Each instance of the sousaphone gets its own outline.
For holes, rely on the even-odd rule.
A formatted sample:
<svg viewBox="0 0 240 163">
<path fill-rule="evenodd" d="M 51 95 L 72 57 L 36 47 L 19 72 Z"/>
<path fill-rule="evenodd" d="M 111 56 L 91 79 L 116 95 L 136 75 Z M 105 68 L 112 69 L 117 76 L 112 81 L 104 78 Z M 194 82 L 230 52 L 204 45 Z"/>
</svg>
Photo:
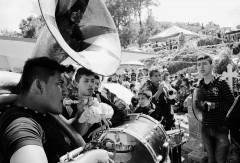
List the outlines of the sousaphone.
<svg viewBox="0 0 240 163">
<path fill-rule="evenodd" d="M 37 40 L 36 46 L 32 55 L 34 57 L 47 56 L 56 60 L 60 63 L 64 62 L 70 64 L 75 63 L 93 71 L 94 72 L 101 75 L 108 76 L 116 72 L 120 64 L 121 58 L 121 48 L 118 33 L 112 18 L 103 0 L 39 0 L 39 5 L 46 24 Z"/>
<path fill-rule="evenodd" d="M 107 9 L 107 8 L 102 0 L 39 0 L 39 5 L 46 24 L 37 40 L 35 48 L 31 57 L 36 57 L 47 56 L 61 63 L 67 59 L 86 68 L 91 70 L 96 73 L 101 75 L 108 76 L 116 72 L 120 64 L 121 56 L 121 48 L 118 33 L 110 14 Z M 13 102 L 15 100 L 18 93 L 18 85 L 21 75 L 13 73 L 7 72 L 0 74 L 0 105 Z M 75 147 L 83 146 L 85 143 L 81 136 L 70 126 L 62 116 L 57 116 L 53 115 L 53 116 L 71 140 Z"/>
</svg>

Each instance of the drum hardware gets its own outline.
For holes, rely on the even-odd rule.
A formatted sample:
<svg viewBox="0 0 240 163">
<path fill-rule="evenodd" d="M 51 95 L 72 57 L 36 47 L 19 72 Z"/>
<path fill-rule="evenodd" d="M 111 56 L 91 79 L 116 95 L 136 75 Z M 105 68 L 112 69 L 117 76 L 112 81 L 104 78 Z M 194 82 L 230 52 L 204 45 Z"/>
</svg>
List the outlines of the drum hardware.
<svg viewBox="0 0 240 163">
<path fill-rule="evenodd" d="M 119 142 L 120 141 L 120 137 L 118 133 L 116 132 L 115 131 L 115 136 L 116 142 Z"/>
<path fill-rule="evenodd" d="M 158 163 L 159 162 L 162 161 L 163 158 L 160 154 L 157 158 Z"/>
<path fill-rule="evenodd" d="M 157 129 L 159 126 L 160 125 L 155 125 L 153 129 L 156 130 L 157 130 Z"/>
<path fill-rule="evenodd" d="M 169 148 L 168 137 L 163 127 L 158 124 L 160 123 L 149 116 L 142 114 L 128 114 L 130 121 L 125 121 L 125 124 L 121 125 L 116 128 L 110 128 L 108 133 L 105 136 L 101 136 L 99 140 L 101 142 L 106 140 L 104 139 L 109 139 L 115 143 L 115 153 L 114 162 L 131 163 L 141 163 L 145 162 L 154 163 L 164 162 L 168 155 Z M 142 130 L 139 130 L 139 127 L 136 126 L 139 124 Z M 111 147 L 111 142 L 110 145 L 104 145 Z M 147 132 L 141 132 L 145 130 Z M 140 125 L 143 124 L 145 125 Z"/>
<path fill-rule="evenodd" d="M 110 139 L 105 139 L 102 141 L 94 140 L 88 143 L 82 147 L 76 149 L 70 152 L 65 155 L 64 154 L 61 158 L 60 156 L 60 162 L 58 163 L 65 163 L 67 162 L 76 160 L 77 157 L 81 154 L 94 149 L 104 149 L 110 152 L 115 152 L 115 145 L 114 141 L 113 141 Z"/>
<path fill-rule="evenodd" d="M 138 120 L 139 118 L 143 113 L 141 113 L 138 115 L 137 116 L 135 119 Z"/>
<path fill-rule="evenodd" d="M 163 147 L 168 147 L 169 145 L 169 143 L 170 139 L 168 139 L 163 145 Z"/>
<path fill-rule="evenodd" d="M 186 142 L 185 138 L 184 137 L 184 133 L 183 131 L 185 130 L 181 129 L 176 129 L 172 130 L 166 131 L 169 138 L 169 144 L 170 148 L 173 148 L 178 146 L 181 145 Z"/>
</svg>

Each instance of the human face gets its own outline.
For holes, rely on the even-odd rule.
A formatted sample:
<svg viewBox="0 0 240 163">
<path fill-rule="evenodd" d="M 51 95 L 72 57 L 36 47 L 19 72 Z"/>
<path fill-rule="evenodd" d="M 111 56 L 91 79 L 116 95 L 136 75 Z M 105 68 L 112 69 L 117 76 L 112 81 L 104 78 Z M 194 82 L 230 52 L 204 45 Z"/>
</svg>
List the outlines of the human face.
<svg viewBox="0 0 240 163">
<path fill-rule="evenodd" d="M 186 83 L 186 81 L 182 81 L 182 85 L 184 86 L 188 85 Z"/>
<path fill-rule="evenodd" d="M 90 75 L 90 76 L 83 75 L 79 80 L 77 85 L 78 87 L 78 94 L 80 98 L 84 96 L 90 96 L 92 95 L 94 90 L 95 80 L 94 75 Z"/>
<path fill-rule="evenodd" d="M 143 73 L 146 77 L 148 74 L 146 70 L 144 68 Z"/>
<path fill-rule="evenodd" d="M 99 87 L 100 87 L 100 83 L 99 79 L 95 79 L 94 84 L 94 91 L 98 91 Z"/>
<path fill-rule="evenodd" d="M 150 80 L 155 84 L 159 84 L 160 80 L 161 82 L 161 77 L 160 72 L 154 72 L 152 76 L 151 78 L 150 76 Z"/>
<path fill-rule="evenodd" d="M 44 91 L 45 90 L 42 95 L 44 100 L 43 103 L 44 107 L 46 110 L 46 111 L 54 114 L 58 114 L 62 113 L 63 109 L 63 92 L 65 92 L 66 87 L 64 84 L 63 78 L 62 77 L 60 73 L 55 73 L 55 75 L 50 77 L 49 78 L 49 79 L 47 83 L 45 83 Z"/>
<path fill-rule="evenodd" d="M 144 107 L 148 106 L 150 104 L 151 100 L 146 97 L 146 95 L 140 94 L 138 96 L 139 102 L 139 106 Z"/>
<path fill-rule="evenodd" d="M 205 76 L 207 76 L 212 73 L 212 66 L 213 68 L 212 63 L 211 65 L 207 59 L 204 59 L 197 62 L 197 69 L 200 75 L 204 77 Z"/>
</svg>

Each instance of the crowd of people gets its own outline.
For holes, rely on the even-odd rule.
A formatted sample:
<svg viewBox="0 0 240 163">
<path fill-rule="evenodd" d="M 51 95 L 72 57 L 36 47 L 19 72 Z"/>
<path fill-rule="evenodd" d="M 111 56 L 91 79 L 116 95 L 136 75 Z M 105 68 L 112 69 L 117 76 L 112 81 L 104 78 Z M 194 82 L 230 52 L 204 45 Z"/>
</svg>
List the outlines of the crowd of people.
<svg viewBox="0 0 240 163">
<path fill-rule="evenodd" d="M 86 143 L 99 136 L 98 132 L 104 128 L 115 127 L 123 123 L 126 117 L 130 113 L 140 113 L 148 115 L 152 117 L 161 123 L 166 131 L 174 129 L 177 127 L 175 122 L 173 106 L 178 105 L 178 110 L 187 112 L 186 107 L 186 98 L 192 94 L 194 88 L 201 88 L 205 93 L 203 114 L 205 117 L 202 129 L 202 139 L 208 155 L 209 162 L 225 162 L 227 157 L 227 153 L 230 143 L 228 137 L 229 129 L 224 119 L 234 100 L 233 95 L 226 81 L 218 76 L 214 76 L 212 72 L 212 59 L 208 56 L 198 56 L 197 66 L 199 74 L 202 76 L 201 80 L 194 78 L 189 74 L 180 74 L 172 77 L 166 69 L 160 70 L 154 69 L 149 70 L 145 68 L 137 72 L 134 70 L 120 74 L 114 74 L 107 79 L 107 82 L 119 83 L 130 90 L 134 94 L 130 105 L 106 88 L 101 88 L 102 77 L 83 67 L 76 69 L 71 65 L 65 66 L 59 64 L 49 58 L 43 57 L 31 59 L 26 62 L 20 82 L 18 83 L 19 95 L 12 98 L 11 103 L 1 107 L 0 126 L 0 158 L 5 163 L 11 162 L 14 163 L 20 159 L 44 161 L 53 162 L 57 162 L 60 156 L 70 151 L 73 147 L 71 143 L 65 141 L 66 137 L 60 132 L 48 113 L 57 114 L 61 114 L 66 120 L 83 138 Z M 88 160 L 103 162 L 112 162 L 111 157 L 112 153 L 99 149 L 86 153 L 80 160 Z M 172 148 L 170 158 L 174 163 L 175 156 L 179 153 L 178 148 Z M 29 155 L 33 150 L 38 154 Z"/>
</svg>

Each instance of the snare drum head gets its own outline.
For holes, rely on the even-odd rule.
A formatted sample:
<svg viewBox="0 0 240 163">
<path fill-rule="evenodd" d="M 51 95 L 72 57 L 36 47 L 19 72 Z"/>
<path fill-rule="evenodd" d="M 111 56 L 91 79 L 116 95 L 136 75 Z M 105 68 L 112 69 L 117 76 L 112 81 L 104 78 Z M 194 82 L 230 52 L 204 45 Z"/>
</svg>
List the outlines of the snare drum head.
<svg viewBox="0 0 240 163">
<path fill-rule="evenodd" d="M 132 115 L 132 114 L 128 116 L 130 116 L 130 120 L 125 122 L 124 124 L 116 128 L 112 128 L 104 137 L 101 141 L 109 141 L 114 142 L 115 146 L 115 151 L 116 151 L 114 159 L 114 163 L 153 163 L 161 161 L 162 162 L 167 158 L 168 152 L 168 147 L 164 147 L 163 144 L 167 141 L 167 137 L 165 132 L 163 128 L 159 125 L 157 121 L 153 120 L 150 116 L 142 115 L 137 118 L 137 115 Z"/>
</svg>

